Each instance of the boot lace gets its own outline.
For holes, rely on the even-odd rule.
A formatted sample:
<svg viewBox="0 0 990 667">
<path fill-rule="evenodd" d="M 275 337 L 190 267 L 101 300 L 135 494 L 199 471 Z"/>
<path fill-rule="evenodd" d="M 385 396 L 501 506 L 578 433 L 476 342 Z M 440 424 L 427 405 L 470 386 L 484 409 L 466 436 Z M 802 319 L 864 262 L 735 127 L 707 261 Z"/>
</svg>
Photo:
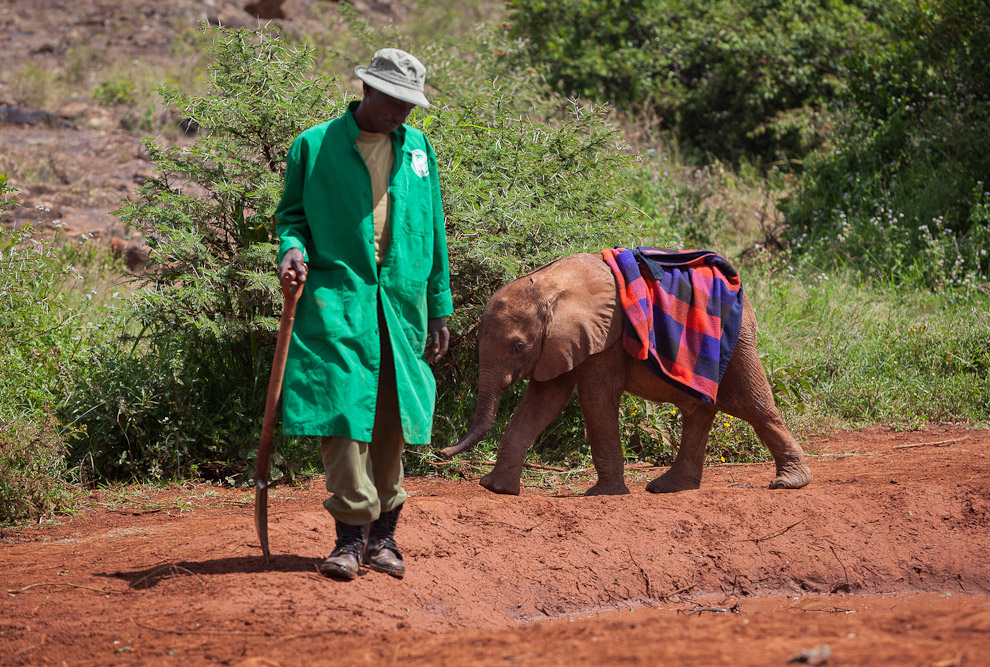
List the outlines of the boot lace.
<svg viewBox="0 0 990 667">
<path fill-rule="evenodd" d="M 380 552 L 386 549 L 391 550 L 397 557 L 401 559 L 401 555 L 394 539 L 394 532 L 397 524 L 400 507 L 389 512 L 381 514 L 379 518 L 371 526 L 369 545 L 369 551 L 374 552 Z"/>
<path fill-rule="evenodd" d="M 364 546 L 364 538 L 361 526 L 351 526 L 342 524 L 338 529 L 338 536 L 331 557 L 339 556 L 345 554 L 349 554 L 353 555 L 360 560 Z"/>
</svg>

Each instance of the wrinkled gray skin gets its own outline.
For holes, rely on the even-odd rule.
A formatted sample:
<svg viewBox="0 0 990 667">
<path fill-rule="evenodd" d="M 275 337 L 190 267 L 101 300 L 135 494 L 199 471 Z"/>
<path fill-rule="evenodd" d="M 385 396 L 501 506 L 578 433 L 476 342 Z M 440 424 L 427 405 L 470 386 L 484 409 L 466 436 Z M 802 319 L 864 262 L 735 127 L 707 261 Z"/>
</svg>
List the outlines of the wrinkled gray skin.
<svg viewBox="0 0 990 667">
<path fill-rule="evenodd" d="M 801 448 L 787 430 L 776 407 L 756 347 L 756 322 L 751 306 L 746 300 L 739 340 L 721 382 L 715 406 L 700 402 L 661 380 L 623 350 L 621 338 L 624 317 L 611 270 L 598 253 L 567 256 L 503 286 L 487 303 L 479 328 L 479 386 L 475 417 L 469 431 L 457 444 L 440 452 L 447 459 L 476 445 L 491 428 L 503 390 L 529 376 L 530 383 L 501 440 L 494 469 L 481 479 L 481 485 L 492 492 L 519 495 L 523 459 L 536 437 L 564 410 L 576 386 L 598 480 L 585 494 L 592 495 L 629 493 L 623 479 L 623 461 L 618 422 L 620 398 L 624 391 L 658 403 L 673 403 L 684 417 L 681 443 L 673 467 L 649 483 L 646 490 L 662 494 L 700 487 L 707 439 L 717 410 L 748 421 L 773 455 L 777 472 L 769 488 L 802 488 L 812 479 Z"/>
</svg>

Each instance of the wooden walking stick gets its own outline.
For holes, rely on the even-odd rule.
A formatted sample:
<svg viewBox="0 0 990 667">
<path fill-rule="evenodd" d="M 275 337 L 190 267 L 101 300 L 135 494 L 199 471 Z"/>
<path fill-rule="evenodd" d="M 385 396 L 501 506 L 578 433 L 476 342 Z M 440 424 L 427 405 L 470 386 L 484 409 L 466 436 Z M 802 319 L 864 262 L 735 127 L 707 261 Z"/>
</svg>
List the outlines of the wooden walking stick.
<svg viewBox="0 0 990 667">
<path fill-rule="evenodd" d="M 300 281 L 293 292 L 289 284 L 282 283 L 284 302 L 267 395 L 260 442 L 257 453 L 254 480 L 256 485 L 255 506 L 255 525 L 266 564 L 270 563 L 270 555 L 268 538 L 267 504 L 270 466 L 276 408 L 279 403 L 286 361 L 297 303 L 305 284 Z"/>
</svg>

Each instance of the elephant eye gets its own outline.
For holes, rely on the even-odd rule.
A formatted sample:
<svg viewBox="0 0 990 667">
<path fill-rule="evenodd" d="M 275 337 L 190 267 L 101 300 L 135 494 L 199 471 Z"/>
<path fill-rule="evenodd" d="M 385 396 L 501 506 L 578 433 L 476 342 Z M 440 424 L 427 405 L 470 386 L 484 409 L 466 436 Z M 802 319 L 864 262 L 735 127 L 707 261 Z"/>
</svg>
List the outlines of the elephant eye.
<svg viewBox="0 0 990 667">
<path fill-rule="evenodd" d="M 525 345 L 523 341 L 516 340 L 510 347 L 509 350 L 509 355 L 515 355 L 520 353 L 523 349 Z"/>
</svg>

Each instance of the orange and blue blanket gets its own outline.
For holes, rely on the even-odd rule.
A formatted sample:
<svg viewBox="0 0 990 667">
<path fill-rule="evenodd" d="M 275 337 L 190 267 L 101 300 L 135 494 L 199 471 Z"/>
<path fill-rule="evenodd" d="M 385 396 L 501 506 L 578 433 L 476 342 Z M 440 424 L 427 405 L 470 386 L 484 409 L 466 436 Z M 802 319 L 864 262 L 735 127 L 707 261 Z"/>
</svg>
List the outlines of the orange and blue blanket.
<svg viewBox="0 0 990 667">
<path fill-rule="evenodd" d="M 706 403 L 715 403 L 720 381 L 736 344 L 742 320 L 743 292 L 738 274 L 720 267 L 732 267 L 715 252 L 702 250 L 675 252 L 643 247 L 632 250 L 617 247 L 604 249 L 601 254 L 615 276 L 625 316 L 623 342 L 625 350 L 635 358 L 642 360 L 653 374 Z"/>
</svg>

